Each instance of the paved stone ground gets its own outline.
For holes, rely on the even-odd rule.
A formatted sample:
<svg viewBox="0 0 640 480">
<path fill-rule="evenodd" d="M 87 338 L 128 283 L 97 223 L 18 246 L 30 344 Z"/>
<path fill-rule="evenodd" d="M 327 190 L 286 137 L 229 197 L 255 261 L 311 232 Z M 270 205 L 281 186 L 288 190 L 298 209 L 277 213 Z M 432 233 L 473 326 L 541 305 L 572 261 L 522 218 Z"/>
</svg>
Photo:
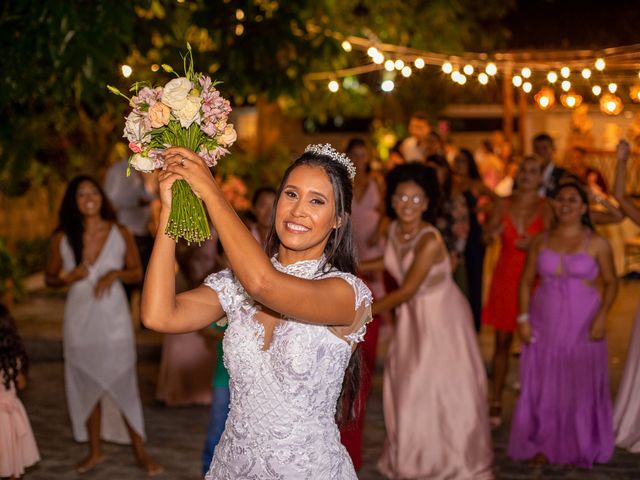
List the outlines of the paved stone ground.
<svg viewBox="0 0 640 480">
<path fill-rule="evenodd" d="M 60 336 L 63 296 L 38 290 L 13 310 L 22 333 L 28 344 L 32 360 L 29 386 L 22 394 L 43 459 L 38 465 L 28 470 L 26 478 L 36 480 L 56 480 L 82 478 L 93 480 L 134 479 L 147 478 L 135 464 L 130 449 L 126 446 L 107 444 L 105 448 L 106 462 L 81 477 L 73 472 L 73 466 L 86 453 L 86 446 L 74 443 L 66 410 L 63 382 L 63 366 L 60 360 Z M 207 407 L 167 408 L 153 400 L 158 368 L 158 354 L 161 337 L 153 332 L 143 331 L 137 333 L 139 358 L 139 378 L 146 423 L 149 452 L 166 467 L 166 472 L 158 478 L 184 480 L 200 479 L 200 452 L 205 433 L 208 411 Z M 570 470 L 558 467 L 547 467 L 536 470 L 528 464 L 511 462 L 505 455 L 509 429 L 506 423 L 494 435 L 495 471 L 497 479 L 512 479 L 623 480 L 640 479 L 640 456 L 617 449 L 611 463 L 596 466 L 593 470 Z M 628 339 L 640 292 L 640 283 L 623 283 L 618 299 L 609 319 L 610 364 L 613 391 L 617 386 L 625 358 Z M 382 376 L 378 368 L 369 404 L 365 433 L 364 456 L 365 465 L 359 475 L 362 480 L 375 480 L 384 478 L 375 471 L 375 462 L 381 450 L 384 434 L 381 391 Z M 487 358 L 492 347 L 492 334 L 485 331 L 481 337 L 482 352 Z M 507 419 L 513 409 L 516 393 L 512 390 L 508 390 L 505 408 Z M 516 369 L 514 364 L 509 382 L 514 382 Z"/>
</svg>

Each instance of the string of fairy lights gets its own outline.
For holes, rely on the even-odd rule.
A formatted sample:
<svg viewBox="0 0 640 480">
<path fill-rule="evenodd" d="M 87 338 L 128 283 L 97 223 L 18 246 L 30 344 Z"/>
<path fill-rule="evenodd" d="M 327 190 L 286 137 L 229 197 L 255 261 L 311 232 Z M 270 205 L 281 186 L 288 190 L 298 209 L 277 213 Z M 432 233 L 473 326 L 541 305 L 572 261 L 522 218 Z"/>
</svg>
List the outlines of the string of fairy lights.
<svg viewBox="0 0 640 480">
<path fill-rule="evenodd" d="M 345 52 L 362 52 L 360 65 L 333 71 L 306 74 L 305 80 L 326 81 L 327 88 L 334 93 L 353 84 L 353 77 L 377 71 L 381 71 L 380 90 L 388 93 L 394 90 L 397 83 L 428 67 L 436 67 L 454 83 L 462 86 L 474 80 L 484 87 L 500 78 L 510 80 L 513 87 L 532 97 L 536 105 L 543 110 L 548 110 L 556 105 L 558 96 L 561 105 L 570 109 L 580 106 L 584 101 L 597 102 L 604 113 L 614 115 L 621 113 L 624 107 L 623 91 L 628 90 L 629 101 L 640 104 L 640 44 L 604 49 L 598 52 L 587 50 L 497 52 L 492 55 L 484 53 L 465 53 L 457 55 L 449 55 L 378 42 L 369 38 L 335 35 Z"/>
</svg>

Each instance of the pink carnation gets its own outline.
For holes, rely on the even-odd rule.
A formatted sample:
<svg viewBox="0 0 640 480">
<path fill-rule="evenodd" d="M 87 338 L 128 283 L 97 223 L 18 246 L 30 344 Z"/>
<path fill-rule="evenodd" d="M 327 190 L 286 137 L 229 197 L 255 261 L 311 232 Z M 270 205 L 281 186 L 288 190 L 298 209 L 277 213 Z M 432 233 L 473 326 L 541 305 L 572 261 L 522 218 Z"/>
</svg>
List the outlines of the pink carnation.
<svg viewBox="0 0 640 480">
<path fill-rule="evenodd" d="M 128 146 L 134 153 L 138 153 L 142 152 L 142 147 L 134 142 L 130 142 Z"/>
</svg>

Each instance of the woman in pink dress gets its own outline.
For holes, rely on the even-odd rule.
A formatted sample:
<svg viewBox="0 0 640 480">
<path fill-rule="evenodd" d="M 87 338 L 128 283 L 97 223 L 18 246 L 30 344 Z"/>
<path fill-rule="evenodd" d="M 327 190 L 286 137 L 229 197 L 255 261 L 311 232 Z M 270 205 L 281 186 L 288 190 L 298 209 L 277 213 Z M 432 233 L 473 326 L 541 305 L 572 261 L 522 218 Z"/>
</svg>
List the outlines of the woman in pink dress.
<svg viewBox="0 0 640 480">
<path fill-rule="evenodd" d="M 40 460 L 39 453 L 26 411 L 16 392 L 26 387 L 26 380 L 27 358 L 25 350 L 9 312 L 4 305 L 0 305 L 0 478 L 8 478 L 12 480 L 21 476 L 26 468 L 31 466 Z"/>
<path fill-rule="evenodd" d="M 640 370 L 638 366 L 640 362 L 640 310 L 639 310 L 632 331 L 625 368 L 614 405 L 614 417 L 615 439 L 616 445 L 635 453 L 640 453 Z M 622 210 L 631 220 L 640 226 L 640 210 L 630 197 L 625 195 L 625 181 L 627 162 L 630 152 L 630 147 L 628 143 L 623 141 L 618 146 L 618 160 L 614 190 L 615 196 L 619 203 Z"/>
<path fill-rule="evenodd" d="M 356 138 L 350 140 L 346 150 L 348 157 L 352 159 L 358 173 L 354 180 L 354 191 L 352 207 L 353 236 L 359 261 L 364 261 L 382 256 L 384 249 L 384 241 L 380 234 L 381 220 L 383 220 L 383 200 L 380 182 L 371 171 L 367 146 L 363 140 Z M 362 465 L 362 436 L 364 425 L 366 404 L 370 390 L 372 376 L 375 366 L 377 345 L 381 320 L 380 315 L 376 315 L 368 326 L 365 338 L 361 346 L 364 365 L 354 421 L 341 428 L 341 441 L 351 456 L 355 469 L 359 470 Z M 374 298 L 382 297 L 385 291 L 382 271 L 362 273 L 361 277 L 373 293 Z"/>
<path fill-rule="evenodd" d="M 556 225 L 547 233 L 534 239 L 529 251 L 521 282 L 518 327 L 523 343 L 520 364 L 521 391 L 514 413 L 507 454 L 513 459 L 587 467 L 610 460 L 614 448 L 611 403 L 608 376 L 608 361 L 605 327 L 607 313 L 615 298 L 617 285 L 610 246 L 604 238 L 595 234 L 589 218 L 587 194 L 579 183 L 560 184 L 554 195 L 553 204 Z M 602 296 L 596 287 L 599 280 L 602 285 Z M 532 290 L 538 276 L 539 284 L 532 295 Z"/>
<path fill-rule="evenodd" d="M 439 188 L 434 170 L 416 163 L 395 167 L 387 176 L 387 214 L 396 221 L 391 224 L 384 257 L 361 265 L 366 270 L 386 268 L 400 287 L 374 303 L 373 313 L 395 308 L 397 322 L 385 366 L 383 392 L 386 438 L 383 452 L 378 462 L 378 469 L 390 479 L 492 479 L 492 450 L 486 400 L 487 386 L 485 371 L 479 351 L 468 302 L 452 278 L 449 256 L 441 235 L 432 224 L 439 196 Z"/>
</svg>

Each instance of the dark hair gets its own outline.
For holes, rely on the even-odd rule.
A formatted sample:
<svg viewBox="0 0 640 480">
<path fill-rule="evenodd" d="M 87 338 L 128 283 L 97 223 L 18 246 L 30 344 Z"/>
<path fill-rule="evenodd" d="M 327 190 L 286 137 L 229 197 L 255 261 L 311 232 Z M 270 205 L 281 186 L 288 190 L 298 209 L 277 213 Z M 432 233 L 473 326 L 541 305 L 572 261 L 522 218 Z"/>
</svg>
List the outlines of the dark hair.
<svg viewBox="0 0 640 480">
<path fill-rule="evenodd" d="M 28 369 L 28 358 L 22 341 L 17 331 L 15 323 L 8 310 L 4 305 L 0 304 L 0 372 L 2 381 L 6 389 L 10 388 L 12 384 L 17 387 L 17 377 L 20 372 L 26 372 Z"/>
<path fill-rule="evenodd" d="M 452 177 L 453 173 L 451 168 L 447 160 L 443 155 L 438 154 L 434 154 L 430 155 L 426 158 L 426 164 L 433 163 L 442 168 L 446 169 L 446 177 L 442 186 L 441 185 L 441 189 L 444 199 L 448 199 L 451 195 L 453 186 L 452 181 Z"/>
<path fill-rule="evenodd" d="M 268 193 L 270 194 L 277 195 L 277 193 L 275 189 L 271 187 L 267 186 L 262 186 L 264 187 L 259 187 L 254 193 L 252 197 L 251 203 L 253 207 L 255 207 L 260 199 L 261 195 Z"/>
<path fill-rule="evenodd" d="M 412 182 L 419 186 L 424 192 L 429 201 L 427 209 L 423 212 L 422 217 L 424 221 L 434 223 L 439 206 L 440 200 L 440 191 L 435 170 L 420 163 L 412 162 L 394 167 L 385 177 L 386 186 L 385 203 L 387 216 L 392 219 L 396 219 L 397 215 L 392 205 L 395 192 L 399 184 L 407 182 Z"/>
<path fill-rule="evenodd" d="M 595 174 L 596 178 L 596 183 L 603 193 L 607 193 L 608 191 L 606 181 L 602 174 L 598 169 L 592 168 L 587 168 L 585 175 L 585 180 L 584 178 L 585 183 L 588 183 L 588 178 L 591 174 Z"/>
<path fill-rule="evenodd" d="M 101 218 L 116 223 L 116 214 L 103 190 L 96 180 L 89 176 L 85 175 L 79 175 L 72 179 L 68 185 L 63 198 L 59 212 L 59 223 L 55 232 L 61 231 L 66 235 L 74 254 L 77 266 L 82 262 L 84 224 L 82 215 L 78 208 L 76 196 L 79 185 L 83 182 L 89 182 L 94 185 L 100 194 L 102 199 L 100 211 Z"/>
<path fill-rule="evenodd" d="M 468 149 L 461 148 L 455 158 L 460 158 L 464 160 L 466 164 L 469 178 L 476 180 L 480 180 L 481 178 L 477 164 L 473 155 Z"/>
<path fill-rule="evenodd" d="M 354 148 L 358 147 L 362 147 L 366 148 L 366 144 L 364 140 L 360 138 L 356 137 L 350 139 L 345 150 L 348 155 Z"/>
<path fill-rule="evenodd" d="M 421 120 L 425 122 L 429 123 L 429 118 L 427 114 L 423 112 L 415 112 L 411 115 L 410 119 L 416 119 Z"/>
<path fill-rule="evenodd" d="M 332 268 L 345 272 L 355 274 L 357 267 L 357 260 L 352 231 L 351 209 L 353 193 L 353 186 L 346 167 L 340 163 L 327 156 L 306 151 L 287 168 L 277 192 L 271 226 L 266 241 L 266 251 L 269 256 L 275 255 L 281 245 L 275 227 L 275 215 L 283 190 L 292 171 L 301 166 L 309 166 L 321 168 L 327 176 L 333 188 L 336 216 L 336 220 L 341 222 L 330 236 L 324 250 L 325 262 L 319 269 L 324 272 Z M 346 370 L 340 395 L 337 401 L 336 416 L 336 421 L 339 425 L 344 426 L 355 417 L 356 410 L 358 406 L 357 401 L 362 373 L 360 348 L 358 346 L 352 354 Z"/>
<path fill-rule="evenodd" d="M 538 134 L 533 138 L 533 143 L 545 141 L 551 143 L 549 144 L 554 145 L 554 141 L 552 137 L 547 133 L 543 132 Z"/>
<path fill-rule="evenodd" d="M 582 201 L 586 207 L 586 212 L 582 215 L 581 219 L 581 223 L 585 226 L 592 230 L 595 230 L 590 218 L 589 205 L 589 200 L 588 195 L 581 183 L 574 181 L 566 181 L 568 182 L 563 182 L 556 188 L 552 194 L 552 198 L 556 198 L 559 193 L 563 190 L 567 188 L 571 188 L 577 191 Z"/>
</svg>

